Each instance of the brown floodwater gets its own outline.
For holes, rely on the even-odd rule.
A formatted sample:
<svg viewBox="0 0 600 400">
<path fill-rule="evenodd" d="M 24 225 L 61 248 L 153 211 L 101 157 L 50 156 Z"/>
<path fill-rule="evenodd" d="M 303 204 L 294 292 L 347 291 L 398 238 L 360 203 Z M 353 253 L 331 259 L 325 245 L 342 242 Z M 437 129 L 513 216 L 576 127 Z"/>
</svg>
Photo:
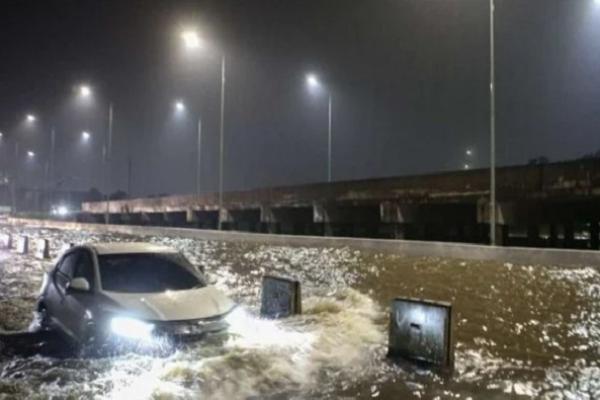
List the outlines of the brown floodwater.
<svg viewBox="0 0 600 400">
<path fill-rule="evenodd" d="M 217 284 L 244 307 L 228 335 L 191 344 L 165 355 L 156 356 L 133 353 L 110 357 L 83 359 L 71 358 L 61 359 L 41 356 L 0 358 L 0 399 L 197 399 L 416 399 L 494 399 L 515 398 L 600 399 L 600 269 L 595 265 L 568 267 L 549 265 L 521 265 L 508 262 L 483 262 L 360 251 L 350 248 L 292 247 L 209 241 L 182 238 L 140 237 L 54 230 L 22 229 L 0 227 L 0 231 L 50 237 L 54 254 L 67 242 L 122 241 L 151 241 L 179 248 L 197 265 L 204 265 Z M 440 374 L 406 364 L 393 364 L 386 359 L 389 302 L 399 295 L 452 302 L 454 315 L 455 367 L 451 374 Z M 0 330 L 26 329 L 33 319 L 33 307 L 44 269 L 53 264 L 0 249 Z M 261 277 L 267 273 L 298 278 L 302 283 L 304 314 L 278 322 L 257 319 Z"/>
</svg>

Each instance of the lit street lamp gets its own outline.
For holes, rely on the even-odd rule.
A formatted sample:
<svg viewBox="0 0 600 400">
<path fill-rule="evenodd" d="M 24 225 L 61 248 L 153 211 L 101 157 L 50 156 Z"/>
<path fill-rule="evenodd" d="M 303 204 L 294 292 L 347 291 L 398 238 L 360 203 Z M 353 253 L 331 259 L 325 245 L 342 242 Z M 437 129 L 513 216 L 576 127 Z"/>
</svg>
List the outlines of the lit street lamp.
<svg viewBox="0 0 600 400">
<path fill-rule="evenodd" d="M 317 77 L 313 74 L 308 74 L 307 77 L 307 83 L 310 87 L 315 88 L 319 86 L 320 85 Z"/>
<path fill-rule="evenodd" d="M 85 131 L 84 130 L 81 134 L 81 138 L 84 142 L 88 142 L 91 137 L 91 134 L 89 132 Z"/>
<path fill-rule="evenodd" d="M 81 85 L 79 88 L 79 92 L 80 96 L 86 98 L 91 96 L 92 92 L 91 88 L 87 85 Z"/>
<path fill-rule="evenodd" d="M 328 182 L 332 182 L 332 96 L 331 91 L 328 91 L 328 152 L 327 172 L 327 176 Z M 306 83 L 309 88 L 313 90 L 322 89 L 323 86 L 315 74 L 310 73 L 306 77 Z"/>
<path fill-rule="evenodd" d="M 26 116 L 26 120 L 28 123 L 32 123 L 36 121 L 36 117 L 32 114 L 27 114 Z"/>
<path fill-rule="evenodd" d="M 30 158 L 30 159 L 35 157 L 35 152 L 31 150 L 28 150 L 27 153 L 27 157 Z"/>
<path fill-rule="evenodd" d="M 194 50 L 200 47 L 202 43 L 200 38 L 197 32 L 192 30 L 187 30 L 181 33 L 181 38 L 184 42 L 184 46 L 189 50 Z"/>
<path fill-rule="evenodd" d="M 179 100 L 175 102 L 175 110 L 179 113 L 185 111 L 185 104 L 180 100 Z"/>
<path fill-rule="evenodd" d="M 224 53 L 221 54 L 221 77 L 220 100 L 220 126 L 219 163 L 219 186 L 218 191 L 219 195 L 218 202 L 219 213 L 218 220 L 218 230 L 222 229 L 223 198 L 224 154 L 224 122 L 225 100 L 226 68 L 226 58 Z M 191 30 L 187 30 L 181 33 L 181 36 L 184 46 L 188 51 L 194 51 L 202 47 L 203 42 L 196 31 Z"/>
</svg>

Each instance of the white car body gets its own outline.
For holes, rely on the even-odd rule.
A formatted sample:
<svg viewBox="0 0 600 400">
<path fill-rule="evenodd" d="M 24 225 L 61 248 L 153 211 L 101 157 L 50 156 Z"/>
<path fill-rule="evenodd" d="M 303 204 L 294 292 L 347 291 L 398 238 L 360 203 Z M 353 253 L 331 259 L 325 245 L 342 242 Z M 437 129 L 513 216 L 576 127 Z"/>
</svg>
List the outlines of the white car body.
<svg viewBox="0 0 600 400">
<path fill-rule="evenodd" d="M 143 243 L 100 243 L 73 247 L 62 255 L 54 268 L 47 274 L 38 302 L 38 310 L 42 315 L 42 324 L 52 329 L 57 329 L 80 346 L 92 342 L 104 342 L 113 335 L 137 339 L 136 335 L 141 337 L 140 331 L 154 335 L 186 336 L 199 335 L 226 328 L 225 317 L 235 306 L 234 302 L 218 289 L 205 283 L 203 272 L 196 269 L 178 251 L 162 246 Z"/>
</svg>

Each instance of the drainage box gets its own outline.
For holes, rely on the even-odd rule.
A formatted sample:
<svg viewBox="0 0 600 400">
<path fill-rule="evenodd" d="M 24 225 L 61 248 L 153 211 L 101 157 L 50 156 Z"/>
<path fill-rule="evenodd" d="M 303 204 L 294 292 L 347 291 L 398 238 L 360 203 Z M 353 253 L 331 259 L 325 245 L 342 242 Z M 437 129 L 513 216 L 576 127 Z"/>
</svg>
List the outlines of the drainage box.
<svg viewBox="0 0 600 400">
<path fill-rule="evenodd" d="M 296 280 L 268 275 L 263 277 L 261 299 L 261 316 L 269 318 L 282 318 L 301 313 L 301 295 L 300 282 Z"/>
<path fill-rule="evenodd" d="M 392 358 L 401 358 L 444 368 L 453 368 L 453 350 L 451 334 L 452 319 L 452 307 L 450 303 L 408 298 L 395 298 L 392 303 L 390 321 L 388 356 Z"/>
</svg>

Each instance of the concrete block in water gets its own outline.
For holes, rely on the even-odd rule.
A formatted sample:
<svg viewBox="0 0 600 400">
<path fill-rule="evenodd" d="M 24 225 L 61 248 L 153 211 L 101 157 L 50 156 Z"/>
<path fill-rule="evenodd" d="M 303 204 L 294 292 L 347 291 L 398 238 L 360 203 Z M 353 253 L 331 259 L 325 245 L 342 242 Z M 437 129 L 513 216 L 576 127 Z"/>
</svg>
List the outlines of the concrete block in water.
<svg viewBox="0 0 600 400">
<path fill-rule="evenodd" d="M 5 233 L 7 234 L 0 234 L 0 249 L 8 249 L 12 248 L 12 235 L 9 233 Z"/>
<path fill-rule="evenodd" d="M 390 316 L 390 322 L 388 356 L 392 358 L 400 358 L 446 368 L 453 368 L 453 351 L 451 333 L 451 322 L 452 306 L 448 303 L 406 298 L 396 298 L 392 303 L 392 308 Z"/>
<path fill-rule="evenodd" d="M 17 252 L 20 254 L 27 254 L 29 251 L 29 237 L 25 236 L 19 236 L 17 242 Z"/>
<path fill-rule="evenodd" d="M 41 238 L 36 240 L 36 250 L 35 257 L 39 259 L 46 259 L 50 258 L 49 240 Z"/>
<path fill-rule="evenodd" d="M 261 305 L 261 316 L 269 318 L 282 318 L 301 313 L 301 286 L 299 281 L 280 277 L 270 276 L 264 276 L 262 282 Z"/>
</svg>

